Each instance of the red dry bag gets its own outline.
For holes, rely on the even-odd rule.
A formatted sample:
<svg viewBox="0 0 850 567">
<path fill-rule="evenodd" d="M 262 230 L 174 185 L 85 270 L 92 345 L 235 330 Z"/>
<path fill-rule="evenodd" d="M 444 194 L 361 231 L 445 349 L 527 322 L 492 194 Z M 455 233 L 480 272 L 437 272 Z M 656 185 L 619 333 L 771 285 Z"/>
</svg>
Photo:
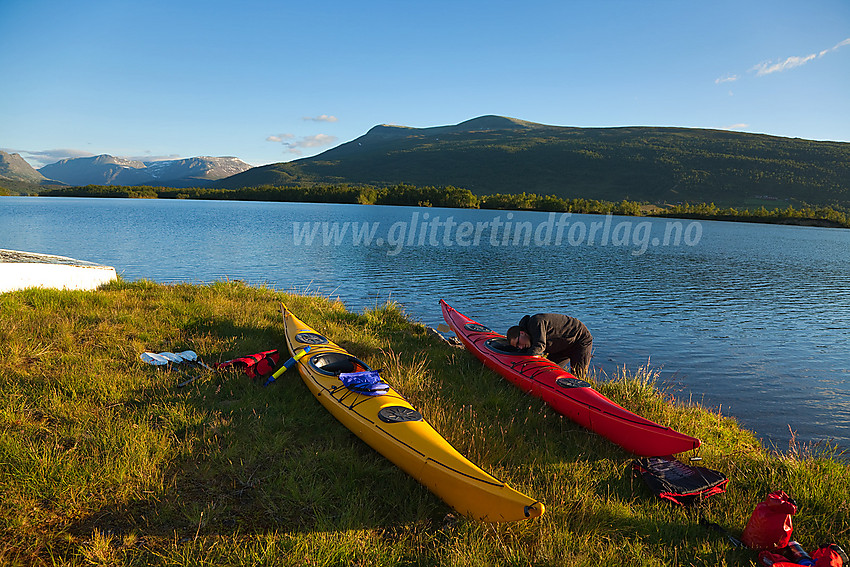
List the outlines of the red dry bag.
<svg viewBox="0 0 850 567">
<path fill-rule="evenodd" d="M 247 375 L 251 378 L 264 377 L 273 373 L 280 359 L 280 354 L 278 350 L 270 350 L 237 358 L 216 364 L 215 368 L 225 368 L 232 365 L 242 368 Z"/>
<path fill-rule="evenodd" d="M 826 544 L 813 552 L 812 557 L 815 561 L 815 567 L 845 567 L 850 566 L 850 559 L 842 548 L 835 544 Z"/>
<path fill-rule="evenodd" d="M 752 549 L 767 550 L 781 548 L 787 546 L 791 540 L 792 526 L 791 516 L 796 513 L 797 509 L 796 503 L 784 491 L 777 491 L 768 495 L 765 500 L 757 505 L 750 518 L 744 530 L 742 537 L 742 542 Z"/>
</svg>

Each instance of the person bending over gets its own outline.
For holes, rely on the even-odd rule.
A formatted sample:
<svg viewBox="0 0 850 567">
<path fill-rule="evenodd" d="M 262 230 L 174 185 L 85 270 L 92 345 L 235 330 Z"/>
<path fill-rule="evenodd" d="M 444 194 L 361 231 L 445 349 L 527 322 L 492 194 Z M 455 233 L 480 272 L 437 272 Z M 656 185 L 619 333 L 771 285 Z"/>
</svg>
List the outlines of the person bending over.
<svg viewBox="0 0 850 567">
<path fill-rule="evenodd" d="M 509 328 L 506 336 L 511 346 L 520 349 L 523 354 L 536 355 L 546 355 L 551 360 L 566 369 L 570 369 L 576 377 L 582 378 L 586 376 L 592 353 L 592 335 L 584 324 L 576 318 L 556 313 L 540 313 L 533 315 L 526 315 L 520 320 L 518 325 Z"/>
</svg>

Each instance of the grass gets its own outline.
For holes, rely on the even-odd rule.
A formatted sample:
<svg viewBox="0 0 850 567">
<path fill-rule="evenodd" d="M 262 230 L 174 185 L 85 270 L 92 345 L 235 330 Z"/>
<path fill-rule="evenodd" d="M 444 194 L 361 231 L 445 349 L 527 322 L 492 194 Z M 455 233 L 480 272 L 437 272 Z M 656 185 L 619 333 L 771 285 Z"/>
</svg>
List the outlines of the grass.
<svg viewBox="0 0 850 567">
<path fill-rule="evenodd" d="M 205 286 L 140 283 L 115 282 L 95 292 L 26 290 L 0 296 L 0 565 L 371 565 L 595 565 L 754 565 L 756 552 L 732 548 L 722 535 L 698 525 L 700 513 L 739 536 L 754 506 L 773 490 L 783 489 L 799 501 L 794 535 L 808 550 L 828 541 L 846 545 L 850 536 L 850 466 L 827 448 L 794 445 L 781 454 L 770 452 L 733 420 L 696 405 L 683 406 L 655 387 L 655 373 L 645 368 L 592 382 L 606 395 L 635 412 L 703 439 L 703 464 L 730 477 L 729 491 L 690 509 L 675 508 L 655 498 L 630 471 L 631 455 L 563 418 L 484 368 L 469 353 L 445 344 L 391 303 L 355 315 L 327 298 L 293 295 L 227 281 Z M 313 398 L 293 371 L 266 389 L 235 370 L 205 372 L 187 388 L 175 388 L 183 376 L 145 364 L 139 358 L 140 352 L 195 350 L 208 363 L 282 346 L 281 300 L 308 323 L 383 373 L 461 453 L 489 472 L 546 504 L 548 513 L 538 520 L 502 525 L 483 524 L 454 515 L 446 505 L 336 422 Z"/>
</svg>

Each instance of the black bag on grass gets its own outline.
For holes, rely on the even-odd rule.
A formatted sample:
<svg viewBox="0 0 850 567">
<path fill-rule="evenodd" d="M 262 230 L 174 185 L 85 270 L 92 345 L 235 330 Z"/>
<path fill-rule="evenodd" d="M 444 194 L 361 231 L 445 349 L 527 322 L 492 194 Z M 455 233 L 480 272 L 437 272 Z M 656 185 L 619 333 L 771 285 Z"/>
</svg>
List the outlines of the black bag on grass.
<svg viewBox="0 0 850 567">
<path fill-rule="evenodd" d="M 658 497 L 683 506 L 719 493 L 723 493 L 728 480 L 722 473 L 703 467 L 686 465 L 670 457 L 648 457 L 633 461 L 632 465 L 635 472 L 641 476 L 647 485 Z"/>
</svg>

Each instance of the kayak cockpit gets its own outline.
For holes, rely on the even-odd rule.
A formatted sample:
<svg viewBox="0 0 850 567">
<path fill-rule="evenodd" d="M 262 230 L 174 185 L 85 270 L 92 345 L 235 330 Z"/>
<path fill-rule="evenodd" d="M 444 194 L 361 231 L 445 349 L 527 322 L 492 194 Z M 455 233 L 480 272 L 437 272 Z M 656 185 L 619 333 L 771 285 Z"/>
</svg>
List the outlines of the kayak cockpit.
<svg viewBox="0 0 850 567">
<path fill-rule="evenodd" d="M 347 373 L 367 371 L 372 369 L 363 362 L 355 357 L 349 354 L 341 352 L 325 352 L 310 357 L 309 362 L 310 366 L 318 372 L 328 376 L 339 376 L 340 373 Z"/>
<path fill-rule="evenodd" d="M 484 344 L 487 349 L 498 354 L 507 355 L 524 355 L 524 353 L 518 348 L 511 345 L 506 338 L 501 337 L 497 338 L 492 338 L 487 340 Z"/>
</svg>

